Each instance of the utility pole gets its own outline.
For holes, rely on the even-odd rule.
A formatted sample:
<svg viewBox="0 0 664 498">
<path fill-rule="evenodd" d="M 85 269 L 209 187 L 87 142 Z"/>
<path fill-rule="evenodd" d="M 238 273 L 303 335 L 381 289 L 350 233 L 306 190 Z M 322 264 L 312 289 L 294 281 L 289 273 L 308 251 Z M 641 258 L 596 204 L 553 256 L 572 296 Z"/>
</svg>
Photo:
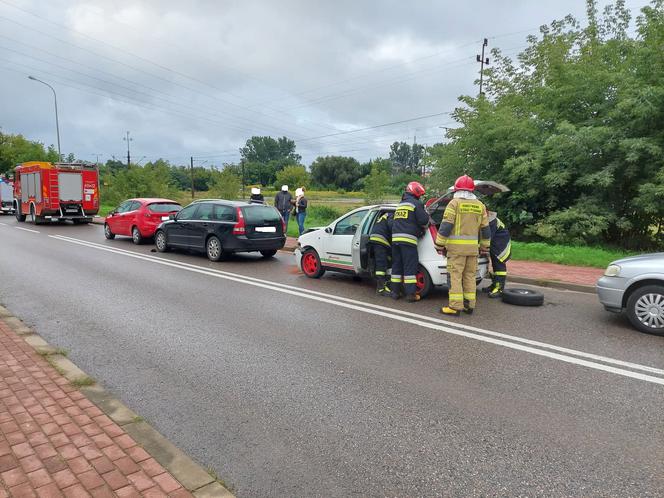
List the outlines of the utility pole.
<svg viewBox="0 0 664 498">
<path fill-rule="evenodd" d="M 123 140 L 127 142 L 127 168 L 131 167 L 130 166 L 130 142 L 133 141 L 133 138 L 130 138 L 130 133 L 128 130 L 126 133 L 126 137 L 123 137 Z"/>
<path fill-rule="evenodd" d="M 191 195 L 192 201 L 194 198 L 194 173 L 193 164 L 194 160 L 193 156 L 190 156 L 190 166 L 191 186 Z"/>
<path fill-rule="evenodd" d="M 485 49 L 488 44 L 488 39 L 484 37 L 483 42 L 481 55 L 476 55 L 476 59 L 481 65 L 480 74 L 479 95 L 483 95 L 482 89 L 483 83 L 483 74 L 484 66 L 489 64 L 489 57 L 485 57 Z"/>
</svg>

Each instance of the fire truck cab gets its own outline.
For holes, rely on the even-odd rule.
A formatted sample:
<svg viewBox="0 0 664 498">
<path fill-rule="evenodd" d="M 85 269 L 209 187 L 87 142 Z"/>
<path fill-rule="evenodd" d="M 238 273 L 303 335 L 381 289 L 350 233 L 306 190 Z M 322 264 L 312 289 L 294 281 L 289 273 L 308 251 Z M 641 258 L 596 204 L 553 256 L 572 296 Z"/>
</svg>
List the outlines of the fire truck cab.
<svg viewBox="0 0 664 498">
<path fill-rule="evenodd" d="M 53 220 L 71 220 L 75 223 L 89 223 L 99 210 L 99 174 L 96 166 L 82 163 L 55 163 L 36 161 L 21 164 L 15 168 L 13 204 L 16 218 L 20 222 L 25 221 L 27 216 L 35 225 Z"/>
<path fill-rule="evenodd" d="M 11 214 L 14 212 L 13 207 L 13 183 L 11 180 L 4 178 L 0 178 L 0 214 Z"/>
</svg>

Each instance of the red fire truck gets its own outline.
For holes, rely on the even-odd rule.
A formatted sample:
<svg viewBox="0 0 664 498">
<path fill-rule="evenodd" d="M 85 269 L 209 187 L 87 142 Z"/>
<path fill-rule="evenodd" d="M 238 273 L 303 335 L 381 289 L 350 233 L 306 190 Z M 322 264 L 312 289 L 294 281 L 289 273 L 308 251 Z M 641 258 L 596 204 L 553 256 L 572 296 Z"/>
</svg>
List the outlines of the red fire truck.
<svg viewBox="0 0 664 498">
<path fill-rule="evenodd" d="M 53 163 L 36 161 L 21 164 L 15 168 L 14 187 L 14 209 L 17 220 L 21 222 L 28 217 L 31 222 L 38 224 L 55 220 L 71 220 L 75 223 L 89 223 L 99 209 L 99 174 L 96 166 L 82 163 Z"/>
</svg>

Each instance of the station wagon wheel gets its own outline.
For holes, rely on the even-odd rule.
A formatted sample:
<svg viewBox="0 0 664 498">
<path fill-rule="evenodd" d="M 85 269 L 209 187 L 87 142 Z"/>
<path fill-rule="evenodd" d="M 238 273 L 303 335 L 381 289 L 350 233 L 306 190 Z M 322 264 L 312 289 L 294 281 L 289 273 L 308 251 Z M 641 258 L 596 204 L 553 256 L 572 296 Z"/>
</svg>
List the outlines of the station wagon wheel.
<svg viewBox="0 0 664 498">
<path fill-rule="evenodd" d="M 104 225 L 104 232 L 105 238 L 111 240 L 115 238 L 115 234 L 111 231 L 110 227 L 106 222 Z"/>
<path fill-rule="evenodd" d="M 158 251 L 159 252 L 167 252 L 169 249 L 167 244 L 166 235 L 163 231 L 162 232 L 161 230 L 156 233 L 155 238 L 155 244 Z"/>
<path fill-rule="evenodd" d="M 627 316 L 634 327 L 643 332 L 658 335 L 664 335 L 664 286 L 654 285 L 648 285 L 634 291 L 629 297 L 627 304 Z"/>
<path fill-rule="evenodd" d="M 303 272 L 307 277 L 312 278 L 320 278 L 325 272 L 322 266 L 318 253 L 313 249 L 307 249 L 302 256 L 300 265 Z"/>
<path fill-rule="evenodd" d="M 132 240 L 134 244 L 139 245 L 143 242 L 143 238 L 138 228 L 139 227 L 134 226 L 132 229 Z"/>
<path fill-rule="evenodd" d="M 218 237 L 212 235 L 208 240 L 206 244 L 206 251 L 208 259 L 215 262 L 221 260 L 224 254 L 222 245 Z"/>
<path fill-rule="evenodd" d="M 427 270 L 420 264 L 418 267 L 418 272 L 416 275 L 416 283 L 417 293 L 423 298 L 427 296 L 431 291 L 433 287 L 432 280 Z"/>
</svg>

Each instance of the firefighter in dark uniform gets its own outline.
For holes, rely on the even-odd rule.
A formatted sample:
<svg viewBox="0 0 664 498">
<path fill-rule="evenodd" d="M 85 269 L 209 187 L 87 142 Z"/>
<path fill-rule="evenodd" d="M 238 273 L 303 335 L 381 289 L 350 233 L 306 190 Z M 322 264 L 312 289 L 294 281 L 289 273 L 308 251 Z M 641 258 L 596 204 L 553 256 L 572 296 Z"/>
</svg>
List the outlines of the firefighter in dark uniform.
<svg viewBox="0 0 664 498">
<path fill-rule="evenodd" d="M 420 300 L 420 296 L 417 292 L 417 276 L 419 260 L 418 255 L 418 239 L 424 234 L 429 218 L 420 199 L 425 193 L 424 187 L 418 182 L 410 182 L 407 186 L 401 201 L 397 206 L 394 216 L 392 235 L 392 258 L 391 295 L 392 299 L 399 299 L 402 286 L 408 302 L 415 302 Z"/>
<path fill-rule="evenodd" d="M 489 219 L 489 225 L 491 232 L 491 237 L 490 256 L 492 267 L 492 283 L 488 290 L 488 297 L 493 298 L 497 298 L 502 296 L 505 286 L 507 274 L 507 262 L 511 257 L 511 239 L 509 231 L 501 220 L 497 216 L 496 212 L 491 211 L 488 213 Z"/>
<path fill-rule="evenodd" d="M 485 254 L 490 252 L 491 235 L 486 207 L 474 194 L 475 185 L 471 177 L 465 175 L 458 178 L 454 186 L 454 197 L 446 207 L 436 240 L 435 245 L 446 250 L 449 283 L 449 305 L 441 308 L 441 313 L 448 315 L 459 315 L 461 311 L 472 314 L 476 304 L 476 276 L 478 261 L 478 252 Z"/>
<path fill-rule="evenodd" d="M 391 251 L 391 244 L 393 221 L 393 213 L 387 212 L 379 216 L 372 229 L 370 234 L 369 243 L 374 255 L 375 270 L 375 274 L 377 282 L 377 294 L 384 296 L 388 296 L 390 292 L 390 288 L 387 284 L 386 278 L 388 265 L 388 257 Z"/>
</svg>

